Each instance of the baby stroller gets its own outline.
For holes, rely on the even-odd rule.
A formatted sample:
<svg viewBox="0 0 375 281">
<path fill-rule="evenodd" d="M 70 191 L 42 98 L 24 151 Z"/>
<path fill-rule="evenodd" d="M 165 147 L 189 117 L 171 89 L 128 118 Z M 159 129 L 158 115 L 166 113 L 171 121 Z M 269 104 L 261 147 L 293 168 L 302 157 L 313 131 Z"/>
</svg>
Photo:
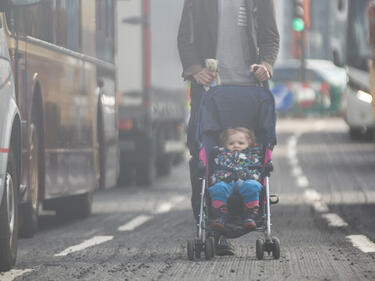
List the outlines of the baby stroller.
<svg viewBox="0 0 375 281">
<path fill-rule="evenodd" d="M 278 196 L 270 195 L 269 178 L 273 169 L 272 162 L 272 149 L 276 142 L 275 125 L 276 119 L 275 114 L 274 99 L 271 93 L 263 88 L 254 86 L 217 86 L 204 93 L 201 102 L 196 134 L 196 141 L 199 146 L 198 176 L 201 181 L 200 208 L 199 219 L 197 223 L 197 231 L 195 239 L 187 241 L 187 254 L 189 259 L 199 258 L 203 251 L 207 260 L 215 257 L 215 250 L 219 235 L 223 235 L 227 238 L 237 238 L 247 233 L 236 223 L 236 214 L 230 214 L 229 218 L 234 222 L 228 224 L 229 230 L 223 234 L 217 234 L 209 228 L 210 215 L 210 200 L 208 192 L 209 178 L 214 166 L 215 147 L 217 146 L 218 134 L 224 129 L 236 127 L 245 127 L 252 130 L 256 134 L 257 143 L 261 146 L 263 167 L 261 173 L 261 182 L 263 186 L 260 195 L 259 206 L 259 214 L 256 220 L 257 230 L 264 233 L 264 237 L 256 240 L 256 255 L 259 260 L 264 259 L 264 252 L 271 253 L 276 260 L 280 258 L 280 242 L 278 238 L 272 236 L 270 219 L 271 215 L 270 205 L 278 203 Z M 228 210 L 230 208 L 228 199 Z"/>
</svg>

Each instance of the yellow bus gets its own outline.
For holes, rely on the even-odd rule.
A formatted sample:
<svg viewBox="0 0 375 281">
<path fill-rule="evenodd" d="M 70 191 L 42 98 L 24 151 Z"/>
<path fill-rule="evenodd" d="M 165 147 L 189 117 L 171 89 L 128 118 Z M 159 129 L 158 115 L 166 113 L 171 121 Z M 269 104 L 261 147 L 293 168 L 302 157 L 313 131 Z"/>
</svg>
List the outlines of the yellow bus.
<svg viewBox="0 0 375 281">
<path fill-rule="evenodd" d="M 371 52 L 371 57 L 369 65 L 370 83 L 370 92 L 372 99 L 371 98 L 374 117 L 375 120 L 375 0 L 370 0 L 368 6 L 368 10 L 369 32 L 369 40 Z"/>
<path fill-rule="evenodd" d="M 16 89 L 17 104 L 21 113 L 22 149 L 22 171 L 20 177 L 20 231 L 23 236 L 33 236 L 38 226 L 38 213 L 40 208 L 56 210 L 57 215 L 86 216 L 91 213 L 92 197 L 93 191 L 99 187 L 105 188 L 115 185 L 119 171 L 117 115 L 117 104 L 115 94 L 115 59 L 114 30 L 115 0 L 0 0 L 0 16 L 8 45 Z"/>
</svg>

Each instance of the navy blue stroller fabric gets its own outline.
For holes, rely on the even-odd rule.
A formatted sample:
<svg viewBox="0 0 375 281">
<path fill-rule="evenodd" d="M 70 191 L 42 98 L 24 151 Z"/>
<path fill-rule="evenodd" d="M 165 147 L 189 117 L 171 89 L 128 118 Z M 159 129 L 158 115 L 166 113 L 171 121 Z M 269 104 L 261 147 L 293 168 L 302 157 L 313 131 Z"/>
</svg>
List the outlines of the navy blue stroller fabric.
<svg viewBox="0 0 375 281">
<path fill-rule="evenodd" d="M 272 150 L 277 141 L 275 128 L 276 124 L 276 118 L 274 97 L 270 91 L 258 86 L 218 86 L 210 89 L 208 92 L 204 93 L 201 101 L 196 134 L 196 141 L 204 147 L 207 155 L 208 166 L 212 169 L 212 149 L 217 143 L 218 133 L 224 129 L 236 127 L 245 127 L 254 131 L 258 145 L 261 145 Z"/>
<path fill-rule="evenodd" d="M 262 87 L 256 86 L 218 86 L 211 89 L 204 94 L 201 102 L 196 137 L 199 143 L 203 134 L 209 132 L 216 132 L 227 128 L 240 127 L 245 127 L 253 130 L 256 136 L 258 144 L 262 144 L 268 146 L 272 149 L 276 142 L 276 135 L 275 131 L 276 119 L 274 100 L 272 93 Z"/>
</svg>

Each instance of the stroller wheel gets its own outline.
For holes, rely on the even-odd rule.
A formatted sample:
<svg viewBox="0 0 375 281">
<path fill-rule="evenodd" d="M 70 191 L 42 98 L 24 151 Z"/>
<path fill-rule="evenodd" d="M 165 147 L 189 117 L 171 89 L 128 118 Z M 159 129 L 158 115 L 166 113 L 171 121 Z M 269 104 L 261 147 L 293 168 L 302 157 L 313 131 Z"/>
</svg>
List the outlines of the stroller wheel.
<svg viewBox="0 0 375 281">
<path fill-rule="evenodd" d="M 278 238 L 276 237 L 275 236 L 272 240 L 273 244 L 273 248 L 272 252 L 274 259 L 279 259 L 280 257 L 280 242 Z"/>
<path fill-rule="evenodd" d="M 260 238 L 256 240 L 256 255 L 258 260 L 263 260 L 264 256 L 264 243 L 263 239 L 260 239 Z"/>
<path fill-rule="evenodd" d="M 195 256 L 198 260 L 199 259 L 201 258 L 201 254 L 203 247 L 202 245 L 202 241 L 198 239 L 196 239 L 195 241 L 194 239 L 195 251 Z"/>
<path fill-rule="evenodd" d="M 194 258 L 195 245 L 194 240 L 188 240 L 187 243 L 187 255 L 189 260 L 193 260 Z"/>
<path fill-rule="evenodd" d="M 216 246 L 215 239 L 216 238 L 212 237 L 210 239 L 212 246 L 212 256 L 214 257 L 216 254 Z"/>
<path fill-rule="evenodd" d="M 206 239 L 205 244 L 205 256 L 206 260 L 211 260 L 209 259 L 213 258 L 214 254 L 214 242 L 212 238 L 210 237 Z"/>
</svg>

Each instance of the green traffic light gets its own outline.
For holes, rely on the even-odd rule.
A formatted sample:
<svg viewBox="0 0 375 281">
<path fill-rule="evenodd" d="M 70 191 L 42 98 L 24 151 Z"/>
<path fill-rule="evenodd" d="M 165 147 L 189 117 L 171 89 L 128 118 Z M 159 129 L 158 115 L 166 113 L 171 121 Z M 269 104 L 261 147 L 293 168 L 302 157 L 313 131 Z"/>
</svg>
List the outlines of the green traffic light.
<svg viewBox="0 0 375 281">
<path fill-rule="evenodd" d="M 293 21 L 293 29 L 298 32 L 299 32 L 303 31 L 305 26 L 304 21 L 300 18 L 294 18 Z"/>
</svg>

